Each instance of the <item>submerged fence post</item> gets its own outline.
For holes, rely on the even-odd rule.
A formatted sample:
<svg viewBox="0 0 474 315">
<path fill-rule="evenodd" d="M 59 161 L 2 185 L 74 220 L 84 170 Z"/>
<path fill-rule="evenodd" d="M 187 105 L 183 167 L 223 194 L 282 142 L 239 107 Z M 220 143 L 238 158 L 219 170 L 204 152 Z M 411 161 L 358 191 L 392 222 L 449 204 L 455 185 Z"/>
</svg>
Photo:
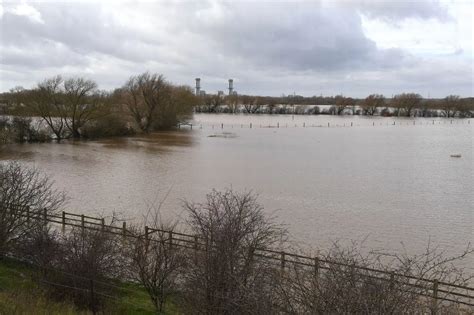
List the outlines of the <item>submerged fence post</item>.
<svg viewBox="0 0 474 315">
<path fill-rule="evenodd" d="M 252 127 L 252 123 L 250 123 L 250 130 Z"/>
<path fill-rule="evenodd" d="M 223 129 L 224 125 L 225 124 L 221 123 L 221 129 Z"/>
<path fill-rule="evenodd" d="M 145 226 L 145 240 L 148 241 L 149 239 L 149 230 L 148 226 Z"/>
<path fill-rule="evenodd" d="M 104 231 L 105 229 L 105 219 L 103 218 L 101 218 L 101 230 Z"/>
<path fill-rule="evenodd" d="M 438 286 L 439 284 L 437 279 L 436 278 L 433 282 L 433 290 L 432 305 L 431 314 L 433 315 L 437 315 L 438 313 Z"/>
<path fill-rule="evenodd" d="M 125 241 L 126 233 L 126 222 L 125 220 L 122 224 L 122 236 Z"/>
<path fill-rule="evenodd" d="M 328 127 L 330 127 L 330 123 L 328 121 Z"/>
<path fill-rule="evenodd" d="M 83 215 L 81 215 L 81 226 L 83 230 L 85 227 L 85 216 Z"/>
</svg>

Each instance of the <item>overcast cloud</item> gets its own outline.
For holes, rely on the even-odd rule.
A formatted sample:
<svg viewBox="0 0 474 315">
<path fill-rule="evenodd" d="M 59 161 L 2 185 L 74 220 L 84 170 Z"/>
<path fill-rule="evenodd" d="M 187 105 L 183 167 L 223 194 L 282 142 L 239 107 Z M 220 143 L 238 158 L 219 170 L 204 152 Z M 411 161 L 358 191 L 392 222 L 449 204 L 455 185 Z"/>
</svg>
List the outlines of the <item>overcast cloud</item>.
<svg viewBox="0 0 474 315">
<path fill-rule="evenodd" d="M 5 91 L 15 86 L 31 87 L 44 78 L 59 74 L 67 76 L 82 76 L 96 80 L 101 88 L 108 89 L 121 86 L 129 76 L 146 71 L 163 73 L 173 83 L 193 85 L 195 77 L 202 77 L 202 88 L 210 92 L 225 90 L 228 78 L 234 78 L 234 84 L 239 93 L 267 95 L 277 95 L 295 93 L 308 96 L 342 94 L 359 97 L 372 93 L 382 93 L 388 96 L 402 92 L 417 92 L 426 97 L 443 97 L 449 94 L 473 96 L 473 5 L 471 1 L 367 1 L 338 1 L 332 0 L 287 2 L 279 1 L 215 1 L 201 0 L 148 2 L 94 1 L 2 1 L 0 7 L 0 90 Z"/>
</svg>

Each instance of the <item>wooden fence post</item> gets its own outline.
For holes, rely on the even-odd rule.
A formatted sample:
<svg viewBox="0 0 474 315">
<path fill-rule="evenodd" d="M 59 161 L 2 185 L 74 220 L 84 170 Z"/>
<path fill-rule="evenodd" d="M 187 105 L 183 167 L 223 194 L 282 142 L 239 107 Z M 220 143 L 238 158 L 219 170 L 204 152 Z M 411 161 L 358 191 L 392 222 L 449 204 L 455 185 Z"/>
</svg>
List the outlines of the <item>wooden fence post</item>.
<svg viewBox="0 0 474 315">
<path fill-rule="evenodd" d="M 62 213 L 62 232 L 65 233 L 66 219 L 66 213 L 64 210 Z"/>
<path fill-rule="evenodd" d="M 169 248 L 172 249 L 173 245 L 173 232 L 171 231 L 168 232 L 169 236 Z"/>
<path fill-rule="evenodd" d="M 126 234 L 126 222 L 125 220 L 122 224 L 122 235 L 125 240 Z"/>
<path fill-rule="evenodd" d="M 391 272 L 390 275 L 390 290 L 393 290 L 395 285 L 395 277 L 393 272 Z"/>
<path fill-rule="evenodd" d="M 433 315 L 437 315 L 438 313 L 438 286 L 439 284 L 437 279 L 436 278 L 433 282 L 433 288 L 432 305 L 431 314 Z"/>
<path fill-rule="evenodd" d="M 85 227 L 85 216 L 83 215 L 81 215 L 81 226 L 83 230 Z"/>
<path fill-rule="evenodd" d="M 101 230 L 104 231 L 105 229 L 105 219 L 103 218 L 101 218 Z"/>
<path fill-rule="evenodd" d="M 194 256 L 193 257 L 194 259 L 194 263 L 197 264 L 198 262 L 198 238 L 195 234 L 194 238 L 193 249 Z"/>
<path fill-rule="evenodd" d="M 250 130 L 252 127 L 252 123 L 250 123 Z"/>
<path fill-rule="evenodd" d="M 314 274 L 315 282 L 317 283 L 319 277 L 320 267 L 320 263 L 318 255 L 316 258 L 315 256 L 314 263 Z"/>
<path fill-rule="evenodd" d="M 149 239 L 149 230 L 148 226 L 145 226 L 145 240 L 148 241 Z"/>
<path fill-rule="evenodd" d="M 284 272 L 286 262 L 285 259 L 285 252 L 281 252 L 280 258 L 281 260 L 281 271 Z"/>
</svg>

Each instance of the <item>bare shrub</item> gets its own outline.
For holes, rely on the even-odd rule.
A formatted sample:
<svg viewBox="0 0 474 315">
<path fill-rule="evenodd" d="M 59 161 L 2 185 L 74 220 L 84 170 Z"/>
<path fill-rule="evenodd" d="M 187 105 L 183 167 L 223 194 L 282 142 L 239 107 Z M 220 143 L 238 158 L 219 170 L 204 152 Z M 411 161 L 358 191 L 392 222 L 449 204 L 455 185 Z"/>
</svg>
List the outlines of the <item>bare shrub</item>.
<svg viewBox="0 0 474 315">
<path fill-rule="evenodd" d="M 437 310 L 443 313 L 458 313 L 460 307 L 439 302 L 434 303 L 432 298 L 433 280 L 446 281 L 460 285 L 468 285 L 469 278 L 463 275 L 463 271 L 453 266 L 451 262 L 462 259 L 472 251 L 468 250 L 456 257 L 446 258 L 443 253 L 429 247 L 425 253 L 414 256 L 405 255 L 399 256 L 388 256 L 384 254 L 376 254 L 362 255 L 360 249 L 354 245 L 348 248 L 341 247 L 336 243 L 327 254 L 321 255 L 319 269 L 294 264 L 284 275 L 280 289 L 282 309 L 287 313 L 300 314 L 422 314 Z M 378 273 L 373 269 L 382 270 Z M 422 278 L 430 280 L 423 282 Z M 322 263 L 326 261 L 333 263 Z"/>
<path fill-rule="evenodd" d="M 131 278 L 143 285 L 157 311 L 161 313 L 168 299 L 178 291 L 178 281 L 181 270 L 185 262 L 182 248 L 173 245 L 170 236 L 175 230 L 177 224 L 163 223 L 157 212 L 155 212 L 150 220 L 145 220 L 145 223 L 150 232 L 150 235 L 144 235 L 145 227 L 139 226 L 132 229 L 135 238 L 129 238 L 128 243 L 129 270 Z"/>
<path fill-rule="evenodd" d="M 207 195 L 206 202 L 199 204 L 186 202 L 185 207 L 189 215 L 189 222 L 190 227 L 200 240 L 200 249 L 189 257 L 190 262 L 184 276 L 184 301 L 190 313 L 221 314 L 258 314 L 271 313 L 274 302 L 275 275 L 274 268 L 270 265 L 268 260 L 260 259 L 257 255 L 259 249 L 268 249 L 276 246 L 286 234 L 285 230 L 273 223 L 271 219 L 264 215 L 262 207 L 257 203 L 255 196 L 250 193 L 239 194 L 231 190 L 227 190 L 223 192 L 214 191 Z"/>
<path fill-rule="evenodd" d="M 21 242 L 18 243 L 15 249 L 14 255 L 28 262 L 37 267 L 42 275 L 46 275 L 51 269 L 58 265 L 58 260 L 62 252 L 62 248 L 60 242 L 61 237 L 58 231 L 47 225 L 35 225 L 21 238 Z"/>
<path fill-rule="evenodd" d="M 38 215 L 53 213 L 65 202 L 65 195 L 54 189 L 52 181 L 35 169 L 23 166 L 17 162 L 10 162 L 5 164 L 0 164 L 0 257 L 6 254 L 19 238 L 23 237 L 29 230 L 38 225 L 45 224 L 40 220 L 28 220 L 27 213 Z"/>
<path fill-rule="evenodd" d="M 47 274 L 43 281 L 50 292 L 52 297 L 61 300 L 71 300 L 78 306 L 82 308 L 86 307 L 94 311 L 104 306 L 103 295 L 113 296 L 115 290 L 113 286 L 103 285 L 109 283 L 111 279 L 118 278 L 123 275 L 124 261 L 122 254 L 121 242 L 119 237 L 106 231 L 77 228 L 75 227 L 64 235 L 61 240 L 61 252 L 57 260 L 55 270 Z M 96 294 L 90 292 L 94 290 Z"/>
</svg>

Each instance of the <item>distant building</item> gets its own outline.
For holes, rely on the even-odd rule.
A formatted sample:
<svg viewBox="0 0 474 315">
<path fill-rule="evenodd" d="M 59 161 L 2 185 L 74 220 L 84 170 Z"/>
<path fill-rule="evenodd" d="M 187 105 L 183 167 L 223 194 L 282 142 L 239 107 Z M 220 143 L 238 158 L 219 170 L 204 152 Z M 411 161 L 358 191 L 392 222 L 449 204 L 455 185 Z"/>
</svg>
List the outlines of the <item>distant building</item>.
<svg viewBox="0 0 474 315">
<path fill-rule="evenodd" d="M 233 79 L 229 79 L 228 82 L 228 87 L 229 95 L 233 95 Z"/>
<path fill-rule="evenodd" d="M 219 90 L 217 94 L 217 95 L 221 97 L 222 96 L 224 96 L 224 92 L 221 90 Z"/>
<path fill-rule="evenodd" d="M 200 90 L 201 86 L 200 85 L 200 80 L 201 80 L 200 78 L 196 78 L 195 80 L 196 84 L 195 89 L 195 94 L 197 95 L 201 95 Z"/>
</svg>

